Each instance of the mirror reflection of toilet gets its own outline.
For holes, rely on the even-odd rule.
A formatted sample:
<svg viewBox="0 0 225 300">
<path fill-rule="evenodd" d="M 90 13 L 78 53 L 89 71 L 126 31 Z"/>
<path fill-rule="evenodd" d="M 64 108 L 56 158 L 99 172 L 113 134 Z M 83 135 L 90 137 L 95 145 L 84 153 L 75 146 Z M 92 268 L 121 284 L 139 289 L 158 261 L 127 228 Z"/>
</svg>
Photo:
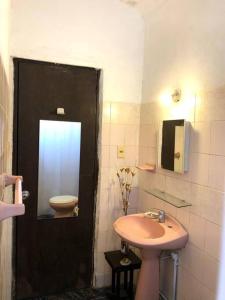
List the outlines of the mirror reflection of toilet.
<svg viewBox="0 0 225 300">
<path fill-rule="evenodd" d="M 74 216 L 75 208 L 78 204 L 78 197 L 71 195 L 63 195 L 59 196 L 55 196 L 49 199 L 49 204 L 51 208 L 55 211 L 54 217 L 56 218 L 69 217 Z"/>
</svg>

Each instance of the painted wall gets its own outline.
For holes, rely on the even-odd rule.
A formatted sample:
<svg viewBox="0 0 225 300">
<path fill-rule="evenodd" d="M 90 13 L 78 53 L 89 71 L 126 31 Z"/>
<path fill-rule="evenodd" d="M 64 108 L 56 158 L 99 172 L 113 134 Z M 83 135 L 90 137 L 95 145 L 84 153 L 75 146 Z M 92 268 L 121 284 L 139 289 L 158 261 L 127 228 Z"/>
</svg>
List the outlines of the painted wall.
<svg viewBox="0 0 225 300">
<path fill-rule="evenodd" d="M 181 1 L 174 0 L 166 2 L 151 14 L 145 16 L 146 27 L 143 90 L 143 101 L 141 109 L 140 144 L 140 162 L 150 162 L 155 163 L 157 159 L 157 140 L 159 128 L 162 120 L 167 119 L 185 118 L 192 123 L 189 168 L 189 172 L 184 175 L 180 175 L 158 168 L 155 174 L 140 173 L 140 198 L 139 209 L 144 210 L 154 207 L 163 208 L 182 222 L 189 232 L 189 242 L 186 248 L 181 253 L 181 264 L 179 278 L 178 300 L 195 300 L 199 299 L 212 300 L 224 298 L 224 277 L 219 282 L 219 276 L 224 268 L 224 253 L 221 249 L 222 234 L 224 230 L 225 172 L 225 141 L 224 137 L 225 127 L 225 59 L 224 55 L 225 47 L 224 41 L 225 33 L 224 19 L 225 3 L 221 1 L 214 2 L 210 0 L 202 1 Z M 192 203 L 190 208 L 178 209 L 144 192 L 151 187 L 159 189 Z M 172 104 L 170 96 L 174 88 L 181 88 L 183 95 L 180 103 Z"/>
<path fill-rule="evenodd" d="M 94 284 L 98 286 L 109 285 L 110 271 L 104 260 L 104 251 L 119 248 L 119 240 L 113 232 L 112 223 L 122 211 L 116 175 L 117 167 L 126 165 L 134 166 L 138 159 L 138 142 L 143 60 L 143 41 L 144 35 L 142 18 L 136 10 L 117 0 L 68 0 L 64 1 L 54 0 L 43 0 L 39 1 L 33 0 L 12 0 L 12 9 L 10 45 L 10 55 L 13 56 L 75 65 L 90 66 L 102 69 L 101 109 L 99 146 L 100 168 L 98 198 L 96 217 L 95 277 Z M 125 145 L 126 159 L 117 159 L 117 145 Z M 137 189 L 133 189 L 131 210 L 135 211 L 137 204 Z"/>
<path fill-rule="evenodd" d="M 152 101 L 167 87 L 181 86 L 193 87 L 194 90 L 215 88 L 224 85 L 225 79 L 224 69 L 225 63 L 223 56 L 225 45 L 223 42 L 224 36 L 224 19 L 225 5 L 222 0 L 217 1 L 216 6 L 213 0 L 183 1 L 182 4 L 175 0 L 170 1 L 162 0 L 158 0 L 158 7 L 145 16 L 145 23 L 146 27 L 144 75 L 143 101 Z M 145 12 L 149 11 L 145 8 Z"/>
<path fill-rule="evenodd" d="M 9 106 L 10 97 L 9 82 L 10 78 L 9 71 L 8 37 L 9 31 L 9 1 L 5 0 L 0 0 L 0 174 L 7 172 L 10 168 L 10 146 L 9 121 L 10 117 Z M 12 263 L 11 264 L 12 255 L 11 257 L 12 243 L 12 220 L 6 220 L 0 223 L 0 285 L 0 299 L 5 300 L 11 300 L 11 289 L 12 273 L 11 269 Z M 10 193 L 6 189 L 4 197 L 3 194 L 4 189 L 1 182 L 0 193 L 0 200 L 11 201 L 11 197 Z"/>
<path fill-rule="evenodd" d="M 141 102 L 141 89 L 143 50 L 143 24 L 140 16 L 134 9 L 117 0 L 68 0 L 64 1 L 56 0 L 43 0 L 39 1 L 31 0 L 22 0 L 20 1 L 12 0 L 12 15 L 10 49 L 10 54 L 14 56 L 61 62 L 65 63 L 92 66 L 102 68 L 104 77 L 103 84 L 103 101 Z"/>
</svg>

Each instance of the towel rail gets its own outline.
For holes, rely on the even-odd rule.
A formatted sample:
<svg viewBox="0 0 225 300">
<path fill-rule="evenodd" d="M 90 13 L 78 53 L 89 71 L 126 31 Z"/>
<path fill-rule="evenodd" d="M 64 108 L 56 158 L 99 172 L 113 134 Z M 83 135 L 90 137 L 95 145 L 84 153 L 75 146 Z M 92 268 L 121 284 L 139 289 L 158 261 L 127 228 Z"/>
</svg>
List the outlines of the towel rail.
<svg viewBox="0 0 225 300">
<path fill-rule="evenodd" d="M 17 180 L 16 178 L 15 189 L 15 199 L 14 203 L 17 204 L 23 204 L 22 199 L 22 181 L 19 177 Z"/>
<path fill-rule="evenodd" d="M 0 201 L 0 221 L 12 217 L 22 215 L 25 213 L 25 207 L 23 203 L 22 190 L 22 180 L 21 178 L 17 178 L 15 182 L 15 183 L 14 204 L 9 204 L 2 201 Z"/>
</svg>

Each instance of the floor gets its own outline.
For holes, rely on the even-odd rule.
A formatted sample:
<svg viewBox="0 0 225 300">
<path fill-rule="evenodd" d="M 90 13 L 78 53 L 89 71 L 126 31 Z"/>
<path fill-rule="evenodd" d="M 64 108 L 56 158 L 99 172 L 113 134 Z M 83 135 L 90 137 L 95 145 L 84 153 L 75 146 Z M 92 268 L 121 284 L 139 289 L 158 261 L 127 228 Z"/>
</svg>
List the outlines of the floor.
<svg viewBox="0 0 225 300">
<path fill-rule="evenodd" d="M 61 294 L 49 296 L 45 296 L 36 298 L 25 299 L 28 300 L 111 300 L 115 300 L 119 298 L 113 295 L 112 296 L 111 289 L 109 288 L 105 288 L 103 289 L 79 289 L 72 292 L 68 292 Z M 129 300 L 128 299 L 125 295 L 121 295 L 121 299 L 125 300 Z"/>
<path fill-rule="evenodd" d="M 118 300 L 118 298 L 119 297 L 117 297 L 111 293 L 111 288 L 104 288 L 100 289 L 79 289 L 72 292 L 67 292 L 62 294 L 33 298 L 25 299 L 28 300 Z M 130 298 L 126 296 L 125 292 L 121 289 L 121 296 L 119 299 L 124 300 L 130 300 Z M 159 300 L 163 300 L 164 299 L 160 296 L 159 295 Z"/>
</svg>

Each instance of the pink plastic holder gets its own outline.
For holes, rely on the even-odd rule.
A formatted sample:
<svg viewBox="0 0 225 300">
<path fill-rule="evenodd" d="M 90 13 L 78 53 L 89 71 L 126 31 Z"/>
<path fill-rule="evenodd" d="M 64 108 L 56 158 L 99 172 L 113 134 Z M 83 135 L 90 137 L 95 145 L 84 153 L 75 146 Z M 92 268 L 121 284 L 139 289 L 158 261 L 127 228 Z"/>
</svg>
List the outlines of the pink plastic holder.
<svg viewBox="0 0 225 300">
<path fill-rule="evenodd" d="M 0 201 L 0 221 L 1 221 L 10 217 L 12 217 L 22 215 L 25 213 L 25 207 L 22 201 L 22 180 L 18 178 L 15 183 L 15 189 L 14 204 L 9 204 L 2 201 Z"/>
</svg>

